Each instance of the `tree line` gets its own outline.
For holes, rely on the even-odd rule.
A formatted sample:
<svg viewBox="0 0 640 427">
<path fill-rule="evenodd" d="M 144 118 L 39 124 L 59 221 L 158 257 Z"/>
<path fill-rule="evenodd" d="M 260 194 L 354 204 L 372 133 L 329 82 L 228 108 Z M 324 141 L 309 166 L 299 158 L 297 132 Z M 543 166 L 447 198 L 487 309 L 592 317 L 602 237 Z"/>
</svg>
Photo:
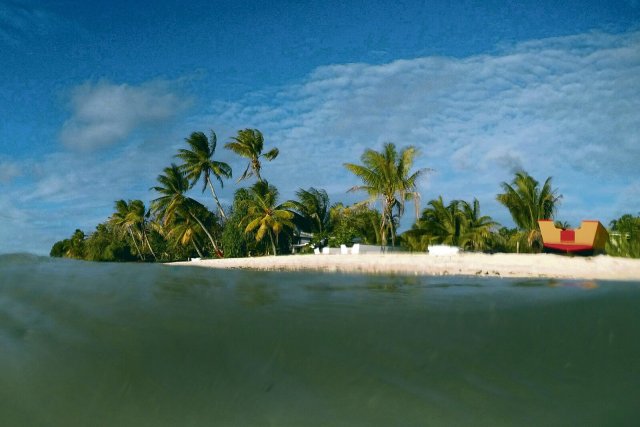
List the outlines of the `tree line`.
<svg viewBox="0 0 640 427">
<path fill-rule="evenodd" d="M 428 202 L 425 210 L 419 211 L 418 180 L 431 171 L 427 168 L 414 170 L 414 162 L 419 153 L 413 145 L 399 149 L 392 143 L 385 143 L 380 151 L 367 148 L 360 158 L 361 164 L 345 163 L 344 167 L 361 182 L 347 190 L 366 194 L 365 199 L 348 207 L 339 202 L 332 205 L 325 190 L 312 187 L 297 190 L 295 199 L 281 202 L 278 189 L 262 177 L 263 163 L 278 158 L 279 149 L 265 150 L 263 134 L 257 129 L 242 129 L 223 147 L 248 161 L 238 181 L 254 180 L 253 184 L 236 190 L 231 207 L 224 209 L 217 195 L 216 186 L 223 188 L 225 180 L 232 179 L 233 171 L 227 163 L 216 160 L 217 136 L 212 130 L 209 137 L 202 132 L 194 132 L 185 140 L 186 148 L 179 149 L 175 156 L 176 162 L 163 169 L 150 189 L 155 195 L 148 208 L 141 200 L 116 200 L 113 214 L 88 235 L 77 229 L 70 238 L 56 242 L 50 251 L 50 256 L 99 261 L 174 261 L 197 257 L 239 257 L 289 253 L 291 245 L 301 232 L 312 234 L 311 244 L 337 246 L 357 241 L 366 244 L 399 246 L 410 251 L 425 251 L 429 244 L 451 244 L 470 251 L 497 252 L 541 252 L 542 242 L 537 220 L 554 218 L 562 196 L 552 186 L 551 177 L 540 183 L 524 171 L 518 171 L 511 182 L 503 182 L 496 199 L 509 210 L 516 227 L 511 229 L 501 226 L 490 217 L 481 214 L 479 201 L 450 200 L 447 204 L 441 196 Z M 625 215 L 610 224 L 615 237 L 606 250 L 613 255 L 640 257 L 640 216 Z M 408 202 L 413 202 L 417 219 L 409 230 L 399 235 L 397 230 Z M 202 193 L 209 190 L 215 207 L 213 211 L 188 195 L 200 183 Z M 569 224 L 557 223 L 566 228 Z"/>
</svg>

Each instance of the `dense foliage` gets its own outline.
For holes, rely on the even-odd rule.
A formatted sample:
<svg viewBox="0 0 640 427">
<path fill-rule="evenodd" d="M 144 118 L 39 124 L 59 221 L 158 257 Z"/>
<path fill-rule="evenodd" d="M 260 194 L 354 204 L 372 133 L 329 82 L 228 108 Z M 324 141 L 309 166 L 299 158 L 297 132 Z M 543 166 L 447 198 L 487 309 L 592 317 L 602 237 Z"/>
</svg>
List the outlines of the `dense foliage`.
<svg viewBox="0 0 640 427">
<path fill-rule="evenodd" d="M 398 151 L 393 143 L 385 143 L 382 152 L 366 149 L 361 157 L 362 165 L 347 163 L 344 166 L 361 180 L 363 184 L 352 187 L 349 191 L 363 191 L 370 197 L 362 203 L 371 204 L 379 200 L 382 206 L 381 220 L 379 226 L 381 243 L 385 246 L 389 236 L 392 242 L 392 246 L 395 246 L 397 224 L 404 212 L 406 200 L 413 200 L 416 204 L 416 217 L 417 215 L 419 195 L 417 188 L 417 180 L 427 171 L 423 169 L 411 172 L 414 160 L 418 153 L 417 149 L 411 145 Z"/>
<path fill-rule="evenodd" d="M 423 211 L 421 216 L 409 231 L 403 234 L 403 240 L 406 246 L 415 251 L 425 251 L 429 244 L 444 244 L 456 246 L 466 250 L 477 251 L 483 251 L 492 249 L 498 239 L 492 229 L 498 224 L 487 216 L 480 216 L 480 205 L 477 198 L 471 203 L 461 200 L 453 200 L 446 206 L 441 196 L 428 202 L 429 206 Z"/>
<path fill-rule="evenodd" d="M 539 219 L 552 219 L 562 197 L 551 185 L 552 178 L 548 177 L 542 185 L 525 171 L 518 171 L 511 183 L 502 182 L 501 186 L 504 192 L 497 195 L 496 199 L 508 209 L 519 231 L 513 238 L 518 242 L 524 251 L 542 252 L 542 239 L 538 223 Z"/>
<path fill-rule="evenodd" d="M 367 193 L 367 199 L 349 207 L 339 202 L 331 205 L 327 191 L 318 188 L 298 189 L 295 200 L 279 201 L 279 190 L 262 178 L 263 160 L 272 161 L 280 154 L 276 147 L 264 153 L 264 137 L 258 129 L 243 129 L 224 147 L 249 161 L 239 180 L 255 177 L 253 185 L 236 190 L 232 207 L 225 211 L 214 188 L 233 176 L 230 165 L 214 159 L 218 140 L 213 130 L 208 138 L 203 132 L 194 132 L 185 140 L 186 148 L 180 148 L 175 157 L 183 162 L 167 166 L 157 177 L 157 184 L 151 188 L 155 196 L 148 209 L 142 200 L 116 200 L 112 214 L 89 235 L 78 229 L 69 238 L 56 242 L 51 249 L 50 256 L 97 261 L 117 261 L 164 262 L 199 257 L 240 257 L 289 253 L 302 234 L 312 237 L 307 252 L 314 246 L 337 246 L 356 242 L 373 245 L 399 244 L 407 250 L 424 252 L 431 243 L 455 245 L 467 251 L 502 252 L 536 252 L 542 249 L 538 219 L 552 219 L 562 196 L 551 187 L 551 177 L 547 178 L 542 185 L 525 171 L 517 171 L 511 183 L 501 183 L 502 191 L 497 198 L 509 211 L 517 227 L 512 229 L 501 227 L 489 217 L 481 214 L 479 201 L 453 200 L 446 204 L 441 196 L 430 201 L 419 217 L 418 181 L 429 169 L 411 170 L 418 152 L 412 145 L 398 150 L 393 143 L 385 143 L 381 151 L 367 149 L 361 157 L 362 164 L 345 163 L 345 167 L 362 182 L 349 190 Z M 640 257 L 640 216 L 625 215 L 611 222 L 611 239 L 606 252 L 612 255 Z M 407 200 L 415 203 L 417 220 L 410 229 L 398 237 L 397 231 Z M 202 192 L 209 188 L 215 207 L 215 213 L 187 194 L 200 182 Z M 559 227 L 568 227 L 567 223 L 556 222 Z M 377 202 L 382 210 L 374 209 Z"/>
<path fill-rule="evenodd" d="M 615 220 L 611 221 L 610 226 L 611 230 L 610 235 L 610 240 L 605 251 L 610 255 L 636 258 L 640 258 L 640 214 L 637 216 L 626 214 Z"/>
</svg>

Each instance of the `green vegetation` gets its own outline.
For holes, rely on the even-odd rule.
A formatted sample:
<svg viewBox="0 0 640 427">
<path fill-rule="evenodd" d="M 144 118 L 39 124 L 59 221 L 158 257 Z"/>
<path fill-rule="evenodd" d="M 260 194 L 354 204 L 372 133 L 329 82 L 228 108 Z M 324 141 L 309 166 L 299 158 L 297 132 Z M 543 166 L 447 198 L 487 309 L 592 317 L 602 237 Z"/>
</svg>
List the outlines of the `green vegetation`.
<svg viewBox="0 0 640 427">
<path fill-rule="evenodd" d="M 119 200 L 114 203 L 116 210 L 109 220 L 109 222 L 116 233 L 120 233 L 121 239 L 126 233 L 130 237 L 130 241 L 135 249 L 137 255 L 142 261 L 146 260 L 144 251 L 148 248 L 152 256 L 157 259 L 147 237 L 145 220 L 146 214 L 146 210 L 143 202 L 139 200 L 135 200 L 127 202 L 123 200 Z"/>
<path fill-rule="evenodd" d="M 259 181 L 263 181 L 260 173 L 262 166 L 259 158 L 264 158 L 269 161 L 274 159 L 279 155 L 279 151 L 276 147 L 266 153 L 262 153 L 264 146 L 264 139 L 262 133 L 256 129 L 245 129 L 238 131 L 237 137 L 233 137 L 231 142 L 227 143 L 225 147 L 240 156 L 249 159 L 248 165 L 238 181 L 240 181 L 255 175 Z"/>
<path fill-rule="evenodd" d="M 618 256 L 636 258 L 640 258 L 640 214 L 637 216 L 626 214 L 615 220 L 611 221 L 610 226 L 610 236 L 609 241 L 606 247 L 606 253 L 613 256 Z"/>
<path fill-rule="evenodd" d="M 366 149 L 361 158 L 362 164 L 345 163 L 345 167 L 362 182 L 347 191 L 364 191 L 368 198 L 349 207 L 340 202 L 332 204 L 326 191 L 318 188 L 298 189 L 295 200 L 279 201 L 279 190 L 262 178 L 262 160 L 272 161 L 280 154 L 276 147 L 263 154 L 264 138 L 258 129 L 243 129 L 224 147 L 249 161 L 239 181 L 255 176 L 256 182 L 235 192 L 232 206 L 226 212 L 217 195 L 216 184 L 223 188 L 224 180 L 232 178 L 232 168 L 226 163 L 214 160 L 217 138 L 213 130 L 208 138 L 203 132 L 193 132 L 185 141 L 187 148 L 181 148 L 175 156 L 183 163 L 167 166 L 157 177 L 157 184 L 150 189 L 156 194 L 148 210 L 142 200 L 116 200 L 112 214 L 89 235 L 78 229 L 69 238 L 56 242 L 51 249 L 50 256 L 97 261 L 167 262 L 196 257 L 240 257 L 290 253 L 292 244 L 303 235 L 314 245 L 337 247 L 342 244 L 397 245 L 407 250 L 424 252 L 429 244 L 446 244 L 458 246 L 467 251 L 500 252 L 536 252 L 543 249 L 537 219 L 552 219 L 562 196 L 552 188 L 550 176 L 542 185 L 524 171 L 517 172 L 511 183 L 501 183 L 502 191 L 496 199 L 508 209 L 517 228 L 500 227 L 491 217 L 481 214 L 479 201 L 453 200 L 446 204 L 442 196 L 431 200 L 419 216 L 418 179 L 426 174 L 428 169 L 412 170 L 418 152 L 412 145 L 398 150 L 392 142 L 384 144 L 381 151 Z M 611 237 L 606 253 L 617 256 L 640 257 L 640 216 L 625 215 L 611 222 Z M 397 237 L 397 230 L 408 200 L 414 202 L 417 220 L 409 230 Z M 187 194 L 201 181 L 203 194 L 209 187 L 215 206 L 215 213 Z M 559 226 L 567 228 L 569 223 L 555 222 Z M 377 203 L 382 207 L 380 211 L 373 206 Z"/>
<path fill-rule="evenodd" d="M 498 194 L 496 199 L 508 209 L 514 222 L 518 228 L 518 232 L 511 238 L 516 240 L 522 251 L 535 252 L 542 252 L 542 238 L 538 223 L 539 219 L 552 219 L 562 197 L 556 190 L 551 188 L 551 177 L 547 177 L 541 189 L 538 182 L 525 171 L 517 171 L 511 184 L 504 182 L 500 185 L 505 193 Z"/>
<path fill-rule="evenodd" d="M 248 256 L 252 246 L 256 244 L 255 239 L 250 233 L 246 233 L 241 228 L 241 220 L 247 216 L 247 203 L 244 202 L 250 197 L 245 187 L 236 191 L 232 208 L 229 216 L 222 233 L 221 240 L 225 258 L 235 258 Z M 254 248 L 254 253 L 257 253 Z"/>
<path fill-rule="evenodd" d="M 204 192 L 208 184 L 218 209 L 219 214 L 223 218 L 227 218 L 218 198 L 211 180 L 211 174 L 215 177 L 223 188 L 223 182 L 222 178 L 231 178 L 232 174 L 232 168 L 226 163 L 213 160 L 214 155 L 217 143 L 217 138 L 215 133 L 211 130 L 211 138 L 209 141 L 203 132 L 194 132 L 185 140 L 191 149 L 180 149 L 176 156 L 185 162 L 181 167 L 187 179 L 191 181 L 190 189 L 202 178 L 203 184 L 202 192 Z"/>
<path fill-rule="evenodd" d="M 166 234 L 171 234 L 171 229 L 177 224 L 188 225 L 188 230 L 193 230 L 197 227 L 192 221 L 198 225 L 200 230 L 206 234 L 217 256 L 221 256 L 222 253 L 208 227 L 204 223 L 207 219 L 212 223 L 217 223 L 216 219 L 201 203 L 184 195 L 189 188 L 188 181 L 182 169 L 174 164 L 164 169 L 165 173 L 158 176 L 157 180 L 162 185 L 151 187 L 162 196 L 152 201 L 152 210 L 161 221 L 161 226 L 170 228 Z M 194 234 L 196 231 L 189 231 L 188 235 Z M 196 241 L 189 239 L 194 246 Z M 196 250 L 200 253 L 196 245 Z"/>
<path fill-rule="evenodd" d="M 359 204 L 349 207 L 344 206 L 341 202 L 331 206 L 330 213 L 331 228 L 328 234 L 328 242 L 330 246 L 336 247 L 342 244 L 347 244 L 352 242 L 357 239 L 362 243 L 372 245 L 381 244 L 380 226 L 382 222 L 381 214 L 377 211 L 365 205 Z"/>
<path fill-rule="evenodd" d="M 480 216 L 480 205 L 477 198 L 471 203 L 461 200 L 453 200 L 446 207 L 441 196 L 428 202 L 428 206 L 410 230 L 403 234 L 403 240 L 408 248 L 415 251 L 426 251 L 428 244 L 444 244 L 456 246 L 472 251 L 484 251 L 492 249 L 498 238 L 493 231 L 497 223 L 487 216 Z"/>
<path fill-rule="evenodd" d="M 363 165 L 346 163 L 345 167 L 363 181 L 363 185 L 354 186 L 348 191 L 365 191 L 370 198 L 361 203 L 371 204 L 380 199 L 382 206 L 382 213 L 379 227 L 382 245 L 386 245 L 388 236 L 392 239 L 392 246 L 395 246 L 396 233 L 397 225 L 404 212 L 406 200 L 414 200 L 416 204 L 416 215 L 417 217 L 419 195 L 417 188 L 417 179 L 427 171 L 423 169 L 410 173 L 414 160 L 419 151 L 413 146 L 404 147 L 399 153 L 393 143 L 385 143 L 382 152 L 366 149 L 361 158 Z"/>
<path fill-rule="evenodd" d="M 289 208 L 294 214 L 294 222 L 300 230 L 307 230 L 315 234 L 321 235 L 330 228 L 331 224 L 329 197 L 325 190 L 319 190 L 312 187 L 307 190 L 299 189 L 296 193 L 298 200 L 293 200 L 286 203 L 285 207 Z"/>
<path fill-rule="evenodd" d="M 258 181 L 248 189 L 249 197 L 245 200 L 246 208 L 246 215 L 240 222 L 240 226 L 244 227 L 245 233 L 254 233 L 256 242 L 261 242 L 268 235 L 273 252 L 273 256 L 277 254 L 277 246 L 278 238 L 281 232 L 286 228 L 291 230 L 295 227 L 292 221 L 294 214 L 282 205 L 277 205 L 278 191 L 274 186 L 270 185 L 265 181 Z"/>
</svg>

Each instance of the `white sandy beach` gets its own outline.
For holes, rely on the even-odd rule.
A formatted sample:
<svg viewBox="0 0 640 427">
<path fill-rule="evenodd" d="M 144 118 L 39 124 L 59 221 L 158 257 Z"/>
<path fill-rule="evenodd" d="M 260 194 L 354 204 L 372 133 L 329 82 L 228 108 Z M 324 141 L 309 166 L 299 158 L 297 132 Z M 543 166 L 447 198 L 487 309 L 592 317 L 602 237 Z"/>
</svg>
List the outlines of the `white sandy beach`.
<svg viewBox="0 0 640 427">
<path fill-rule="evenodd" d="M 414 254 L 397 253 L 393 254 L 329 255 L 298 255 L 224 259 L 200 260 L 173 263 L 169 265 L 180 265 L 197 266 L 222 269 L 244 269 L 278 271 L 311 271 L 378 274 L 391 273 L 414 275 L 454 275 L 508 277 L 613 280 L 640 281 L 640 259 L 629 259 L 606 256 L 584 257 L 572 257 L 548 254 L 487 254 L 465 253 L 448 256 L 436 256 L 425 254 Z"/>
</svg>

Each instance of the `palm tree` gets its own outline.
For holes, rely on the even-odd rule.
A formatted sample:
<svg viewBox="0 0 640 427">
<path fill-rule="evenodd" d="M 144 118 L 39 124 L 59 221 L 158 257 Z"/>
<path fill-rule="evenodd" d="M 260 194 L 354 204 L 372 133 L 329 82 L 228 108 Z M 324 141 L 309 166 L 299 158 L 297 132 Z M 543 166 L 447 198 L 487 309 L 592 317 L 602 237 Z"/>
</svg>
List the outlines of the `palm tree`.
<svg viewBox="0 0 640 427">
<path fill-rule="evenodd" d="M 517 172 L 511 184 L 504 182 L 500 185 L 505 193 L 498 194 L 495 198 L 509 210 L 514 222 L 519 229 L 528 246 L 533 249 L 535 245 L 539 250 L 541 247 L 541 234 L 539 229 L 538 220 L 543 219 L 552 219 L 562 196 L 557 194 L 557 189 L 551 189 L 551 177 L 547 178 L 541 188 L 538 181 L 522 170 Z"/>
<path fill-rule="evenodd" d="M 295 221 L 302 230 L 320 234 L 327 230 L 330 219 L 330 209 L 328 193 L 325 190 L 312 187 L 307 190 L 299 189 L 296 193 L 298 200 L 292 200 L 285 202 L 284 206 L 294 211 L 295 217 Z"/>
<path fill-rule="evenodd" d="M 422 229 L 429 235 L 430 242 L 452 245 L 458 246 L 464 225 L 464 216 L 460 208 L 461 201 L 455 199 L 445 206 L 441 195 L 436 199 L 429 201 L 428 206 L 423 212 L 421 217 L 417 222 Z"/>
<path fill-rule="evenodd" d="M 247 178 L 255 174 L 259 182 L 263 180 L 260 174 L 261 168 L 260 158 L 264 158 L 269 161 L 274 159 L 279 155 L 279 150 L 275 148 L 263 154 L 264 139 L 262 133 L 256 129 L 245 129 L 238 131 L 237 137 L 233 137 L 231 142 L 224 144 L 226 148 L 243 157 L 250 160 L 243 174 L 238 180 L 238 182 Z"/>
<path fill-rule="evenodd" d="M 211 138 L 207 140 L 207 136 L 202 132 L 194 132 L 185 140 L 191 149 L 180 149 L 176 156 L 185 162 L 180 168 L 186 174 L 186 178 L 190 181 L 190 189 L 203 177 L 203 186 L 202 191 L 203 193 L 208 185 L 222 218 L 226 219 L 226 216 L 211 181 L 212 174 L 223 188 L 223 178 L 231 178 L 232 174 L 232 168 L 226 163 L 213 160 L 213 158 L 217 144 L 217 138 L 215 132 L 211 131 Z"/>
<path fill-rule="evenodd" d="M 610 221 L 610 226 L 611 230 L 628 234 L 630 238 L 640 237 L 640 212 L 637 217 L 630 214 L 625 214 L 618 218 Z"/>
<path fill-rule="evenodd" d="M 85 240 L 86 236 L 80 229 L 76 229 L 74 233 L 67 243 L 65 256 L 69 258 L 80 259 L 85 259 Z"/>
<path fill-rule="evenodd" d="M 152 201 L 152 210 L 160 216 L 164 225 L 172 223 L 176 215 L 192 218 L 198 224 L 208 237 L 212 245 L 217 256 L 221 257 L 222 253 L 211 234 L 201 220 L 195 213 L 199 210 L 207 210 L 200 202 L 184 195 L 189 188 L 189 183 L 183 171 L 176 164 L 171 164 L 171 166 L 164 169 L 164 174 L 158 175 L 157 180 L 161 185 L 153 187 L 151 189 L 161 194 L 160 197 Z"/>
<path fill-rule="evenodd" d="M 472 205 L 465 201 L 460 201 L 463 217 L 463 230 L 461 234 L 459 243 L 462 248 L 478 251 L 485 250 L 492 240 L 493 232 L 491 230 L 499 225 L 489 216 L 480 216 L 480 205 L 478 200 L 474 198 Z"/>
<path fill-rule="evenodd" d="M 142 230 L 144 223 L 145 210 L 143 202 L 139 200 L 127 201 L 121 199 L 115 202 L 115 211 L 112 215 L 109 220 L 116 230 L 119 230 L 123 233 L 128 233 L 141 261 L 144 261 L 145 257 L 137 240 L 136 235 L 141 238 L 140 244 L 143 245 Z"/>
<path fill-rule="evenodd" d="M 462 200 L 453 200 L 446 206 L 441 195 L 437 198 L 429 201 L 428 206 L 410 230 L 403 235 L 409 245 L 418 250 L 424 250 L 429 243 L 438 243 L 452 245 L 473 250 L 485 250 L 492 239 L 492 228 L 497 224 L 488 216 L 480 216 L 480 202 L 475 198 L 472 204 Z"/>
<path fill-rule="evenodd" d="M 134 200 L 129 202 L 129 211 L 128 215 L 129 219 L 133 225 L 133 229 L 137 234 L 141 242 L 141 247 L 146 245 L 153 257 L 157 262 L 157 258 L 148 238 L 147 231 L 147 220 L 151 211 L 147 211 L 144 204 L 141 200 Z"/>
<path fill-rule="evenodd" d="M 203 255 L 199 243 L 198 231 L 201 230 L 200 226 L 189 216 L 184 216 L 179 212 L 177 212 L 172 222 L 171 226 L 166 235 L 169 240 L 174 244 L 178 244 L 182 246 L 188 246 L 190 243 L 202 259 Z"/>
<path fill-rule="evenodd" d="M 245 227 L 245 233 L 255 232 L 255 238 L 258 243 L 268 234 L 274 255 L 277 255 L 276 243 L 278 239 L 278 235 L 286 228 L 293 229 L 294 225 L 292 221 L 294 214 L 282 205 L 277 205 L 278 191 L 275 187 L 270 185 L 265 181 L 258 181 L 253 186 L 248 189 L 250 196 L 246 201 L 247 215 L 241 220 L 240 225 Z"/>
<path fill-rule="evenodd" d="M 564 229 L 562 230 L 570 229 L 571 227 L 570 223 L 567 221 L 563 221 L 557 220 L 553 222 L 556 228 Z"/>
<path fill-rule="evenodd" d="M 420 169 L 415 172 L 410 172 L 414 160 L 418 152 L 416 148 L 412 146 L 405 147 L 398 153 L 393 143 L 385 143 L 382 152 L 366 149 L 361 158 L 363 165 L 345 163 L 345 167 L 363 181 L 363 185 L 353 187 L 348 191 L 364 191 L 369 195 L 369 199 L 363 202 L 368 204 L 380 199 L 382 203 L 382 219 L 380 225 L 381 243 L 386 246 L 387 230 L 391 236 L 392 243 L 395 247 L 395 228 L 394 207 L 398 220 L 403 214 L 406 200 L 414 200 L 417 218 L 419 206 L 419 194 L 416 187 L 418 178 L 423 175 L 428 169 Z"/>
</svg>

